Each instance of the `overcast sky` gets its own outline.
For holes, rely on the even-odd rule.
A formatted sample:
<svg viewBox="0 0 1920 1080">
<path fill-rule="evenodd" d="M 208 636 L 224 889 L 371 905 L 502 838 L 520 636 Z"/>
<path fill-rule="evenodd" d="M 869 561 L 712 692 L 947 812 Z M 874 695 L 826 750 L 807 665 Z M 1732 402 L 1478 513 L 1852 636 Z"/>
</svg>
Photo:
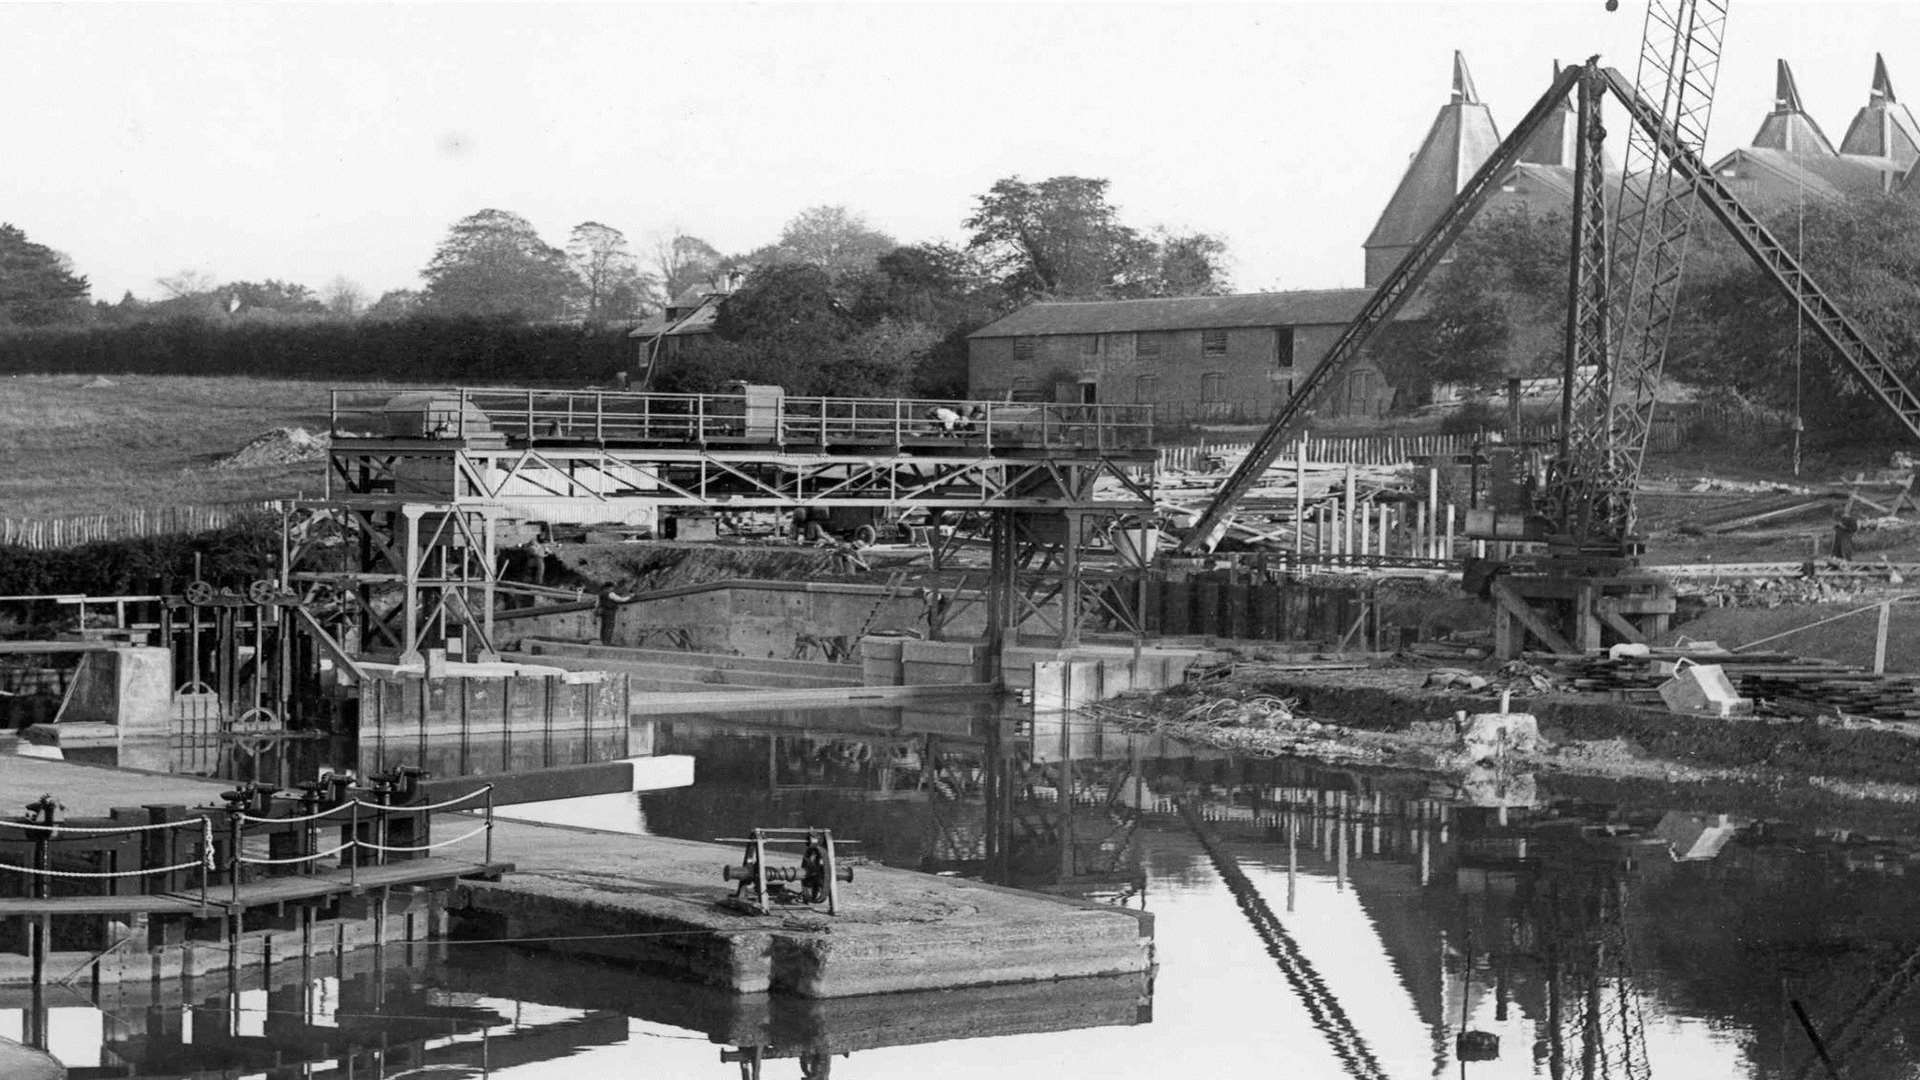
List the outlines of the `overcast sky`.
<svg viewBox="0 0 1920 1080">
<path fill-rule="evenodd" d="M 1631 76 L 1644 8 L 1635 0 L 1608 14 L 1601 0 L 1196 5 L 668 4 L 29 4 L 0 0 L 0 86 L 10 187 L 0 217 L 71 257 L 102 299 L 157 294 L 154 278 L 191 268 L 223 280 L 280 278 L 318 287 L 343 274 L 371 293 L 411 286 L 451 222 L 485 206 L 523 213 L 557 246 L 576 222 L 602 220 L 635 239 L 676 226 L 733 253 L 769 242 L 795 211 L 842 203 L 903 241 L 960 240 L 973 199 L 1001 177 L 1104 176 L 1130 224 L 1213 231 L 1228 242 L 1239 289 L 1357 285 L 1362 241 L 1448 91 L 1452 49 L 1462 49 L 1503 133 L 1543 91 L 1554 60 L 1599 54 Z M 1776 56 L 1793 63 L 1808 108 L 1836 143 L 1866 96 L 1875 50 L 1885 50 L 1896 91 L 1920 96 L 1920 11 L 1913 3 L 1737 0 L 1731 14 L 1709 153 L 1745 144 L 1770 106 Z"/>
</svg>

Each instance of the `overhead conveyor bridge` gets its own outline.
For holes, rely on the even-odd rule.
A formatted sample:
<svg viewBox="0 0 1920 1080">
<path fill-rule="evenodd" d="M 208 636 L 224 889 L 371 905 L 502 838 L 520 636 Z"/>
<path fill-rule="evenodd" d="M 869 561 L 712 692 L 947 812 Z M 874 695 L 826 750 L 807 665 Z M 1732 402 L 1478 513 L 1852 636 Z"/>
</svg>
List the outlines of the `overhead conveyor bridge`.
<svg viewBox="0 0 1920 1080">
<path fill-rule="evenodd" d="M 1146 478 L 1155 463 L 1150 406 L 786 396 L 769 387 L 734 395 L 463 389 L 396 392 L 390 389 L 332 391 L 328 500 L 367 509 L 401 500 L 506 503 L 557 521 L 605 521 L 637 500 L 659 506 L 753 509 L 846 506 L 992 509 L 1151 508 Z"/>
<path fill-rule="evenodd" d="M 661 511 L 682 519 L 702 513 L 867 508 L 877 513 L 916 510 L 983 517 L 968 528 L 991 536 L 988 639 L 995 647 L 1033 619 L 1063 644 L 1074 643 L 1084 618 L 1137 630 L 1138 581 L 1118 588 L 1112 571 L 1083 568 L 1080 552 L 1102 548 L 1113 524 L 1153 514 L 1156 455 L 1150 406 L 791 396 L 773 386 L 747 386 L 734 395 L 520 389 L 340 389 L 331 393 L 329 457 L 325 501 L 305 507 L 334 517 L 357 538 L 358 564 L 295 575 L 353 593 L 363 643 L 405 657 L 445 644 L 451 654 L 490 655 L 499 566 L 498 523 L 502 520 L 578 525 L 648 523 Z M 372 592 L 391 584 L 403 588 L 401 603 L 377 602 Z M 291 542 L 289 565 L 300 567 L 309 544 Z M 950 541 L 933 529 L 936 567 Z"/>
</svg>

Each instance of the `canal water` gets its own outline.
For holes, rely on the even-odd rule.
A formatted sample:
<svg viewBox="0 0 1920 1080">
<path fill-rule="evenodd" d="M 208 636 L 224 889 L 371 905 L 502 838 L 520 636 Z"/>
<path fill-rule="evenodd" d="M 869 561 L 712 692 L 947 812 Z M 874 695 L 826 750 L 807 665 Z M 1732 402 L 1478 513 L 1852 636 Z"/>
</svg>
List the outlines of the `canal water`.
<svg viewBox="0 0 1920 1080">
<path fill-rule="evenodd" d="M 1526 775 L 1429 776 L 1240 757 L 1117 732 L 980 698 L 912 708 L 804 710 L 658 718 L 655 750 L 697 757 L 693 787 L 525 809 L 542 819 L 708 841 L 769 825 L 827 827 L 873 862 L 984 880 L 1142 911 L 1155 920 L 1155 976 L 819 1002 L 727 995 L 497 945 L 456 943 L 352 955 L 267 987 L 212 979 L 142 995 L 95 998 L 84 984 L 54 993 L 44 1040 L 80 1077 L 829 1077 L 1130 1077 L 1278 1075 L 1297 1077 L 1910 1077 L 1920 1070 L 1920 929 L 1920 810 L 1798 801 L 1790 813 L 1770 791 L 1617 785 Z M 0 1037 L 26 1037 L 29 1010 L 0 995 Z"/>
</svg>

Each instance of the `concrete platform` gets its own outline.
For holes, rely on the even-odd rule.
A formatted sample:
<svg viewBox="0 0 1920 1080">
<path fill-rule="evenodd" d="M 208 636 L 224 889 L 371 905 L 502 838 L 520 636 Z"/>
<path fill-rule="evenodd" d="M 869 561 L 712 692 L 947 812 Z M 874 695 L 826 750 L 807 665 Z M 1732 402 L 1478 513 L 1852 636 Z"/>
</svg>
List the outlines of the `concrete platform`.
<svg viewBox="0 0 1920 1080">
<path fill-rule="evenodd" d="M 841 885 L 841 914 L 830 916 L 802 908 L 769 916 L 739 914 L 718 905 L 733 887 L 721 879 L 721 867 L 740 862 L 740 847 L 548 825 L 498 823 L 493 857 L 516 865 L 516 872 L 498 883 L 464 883 L 453 904 L 456 930 L 508 940 L 541 939 L 523 943 L 564 953 L 626 962 L 649 971 L 744 993 L 778 991 L 812 999 L 1146 972 L 1152 964 L 1152 920 L 1146 913 L 913 872 L 863 865 L 851 885 Z"/>
<path fill-rule="evenodd" d="M 512 940 L 559 953 L 623 961 L 665 977 L 694 981 L 735 993 L 781 992 L 812 999 L 1146 973 L 1152 966 L 1152 920 L 1146 913 L 901 870 L 862 865 L 842 892 L 841 913 L 832 917 L 802 907 L 765 917 L 737 913 L 718 905 L 733 890 L 720 871 L 740 861 L 741 847 L 496 819 L 491 860 L 516 867 L 500 882 L 462 881 L 447 902 L 457 930 L 470 936 Z M 70 816 L 104 816 L 112 807 L 213 803 L 228 783 L 192 777 L 134 772 L 0 753 L 0 791 L 58 794 Z M 463 822 L 436 821 L 435 831 L 458 830 Z"/>
</svg>

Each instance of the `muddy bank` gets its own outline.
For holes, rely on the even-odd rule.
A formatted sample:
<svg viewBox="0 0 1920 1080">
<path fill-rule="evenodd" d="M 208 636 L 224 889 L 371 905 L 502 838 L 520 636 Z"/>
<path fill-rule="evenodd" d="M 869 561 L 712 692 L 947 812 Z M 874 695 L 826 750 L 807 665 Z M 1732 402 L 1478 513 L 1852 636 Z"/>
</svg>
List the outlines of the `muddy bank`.
<svg viewBox="0 0 1920 1080">
<path fill-rule="evenodd" d="M 1713 788 L 1710 803 L 1779 807 L 1794 803 L 1814 807 L 1864 800 L 1920 808 L 1920 737 L 1914 726 L 1817 719 L 1718 718 L 1677 715 L 1655 708 L 1626 704 L 1599 694 L 1556 692 L 1512 697 L 1511 710 L 1536 715 L 1545 745 L 1540 751 L 1510 755 L 1504 769 L 1608 783 Z M 1498 695 L 1424 688 L 1425 670 L 1378 668 L 1326 674 L 1290 673 L 1237 678 L 1234 685 L 1118 700 L 1106 714 L 1131 726 L 1239 752 L 1297 755 L 1334 763 L 1420 770 L 1456 777 L 1476 765 L 1460 747 L 1453 716 L 1498 710 Z M 1294 719 L 1201 725 L 1178 720 L 1209 699 L 1250 701 L 1265 698 L 1290 701 Z"/>
</svg>

